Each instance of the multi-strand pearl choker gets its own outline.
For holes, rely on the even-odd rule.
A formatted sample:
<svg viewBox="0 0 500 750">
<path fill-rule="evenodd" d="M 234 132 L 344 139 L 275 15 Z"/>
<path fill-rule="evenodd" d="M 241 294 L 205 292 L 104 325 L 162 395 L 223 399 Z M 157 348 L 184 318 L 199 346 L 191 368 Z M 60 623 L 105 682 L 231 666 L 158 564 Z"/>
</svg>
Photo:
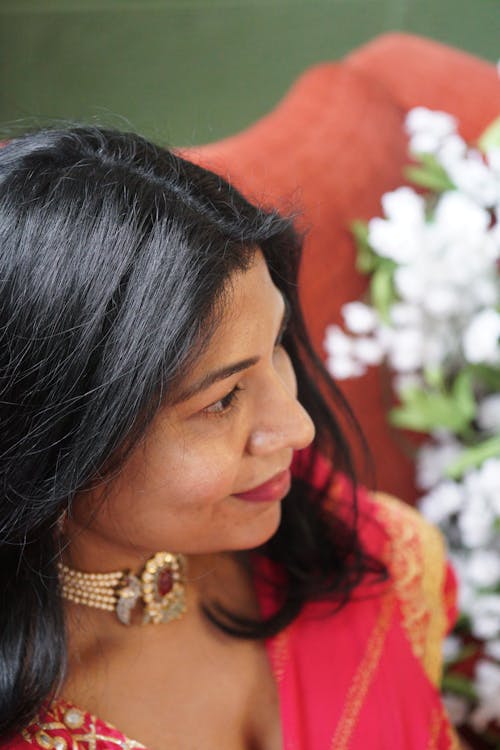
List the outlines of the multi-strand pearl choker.
<svg viewBox="0 0 500 750">
<path fill-rule="evenodd" d="M 158 552 L 148 560 L 140 573 L 136 575 L 126 570 L 104 573 L 87 573 L 76 570 L 60 562 L 59 571 L 62 598 L 75 603 L 108 611 L 115 611 L 120 623 L 130 624 L 132 611 L 140 600 L 143 608 L 143 623 L 162 623 L 181 617 L 185 611 L 185 581 L 186 561 L 184 555 L 165 552 Z"/>
</svg>

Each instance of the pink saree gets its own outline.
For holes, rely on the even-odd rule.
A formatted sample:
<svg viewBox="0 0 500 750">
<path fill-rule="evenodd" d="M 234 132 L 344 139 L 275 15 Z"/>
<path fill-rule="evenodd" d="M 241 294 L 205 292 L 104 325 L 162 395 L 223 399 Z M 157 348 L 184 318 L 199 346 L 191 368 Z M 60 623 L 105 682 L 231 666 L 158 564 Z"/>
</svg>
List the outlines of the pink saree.
<svg viewBox="0 0 500 750">
<path fill-rule="evenodd" d="M 448 750 L 459 745 L 442 706 L 438 688 L 441 670 L 441 641 L 456 617 L 454 576 L 445 562 L 444 546 L 440 534 L 413 509 L 390 497 L 360 492 L 360 533 L 366 548 L 384 560 L 390 572 L 390 580 L 384 583 L 360 585 L 351 601 L 335 615 L 329 603 L 310 603 L 292 624 L 266 644 L 279 693 L 284 750 Z M 145 748 L 139 742 L 127 738 L 115 728 L 82 710 L 63 701 L 57 701 L 14 740 L 0 746 L 12 750 L 108 750 Z M 268 615 L 275 605 L 272 590 L 256 576 L 257 590 L 263 613 Z M 331 501 L 337 502 L 349 490 L 346 481 L 339 477 Z M 263 573 L 273 575 L 271 564 L 261 558 L 257 565 Z"/>
</svg>

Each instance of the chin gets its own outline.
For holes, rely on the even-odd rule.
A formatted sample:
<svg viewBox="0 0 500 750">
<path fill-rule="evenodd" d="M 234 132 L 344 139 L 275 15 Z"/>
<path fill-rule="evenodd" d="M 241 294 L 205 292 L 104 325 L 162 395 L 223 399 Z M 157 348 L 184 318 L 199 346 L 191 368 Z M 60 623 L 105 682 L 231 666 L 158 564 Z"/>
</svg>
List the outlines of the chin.
<svg viewBox="0 0 500 750">
<path fill-rule="evenodd" d="M 240 534 L 240 539 L 235 539 L 231 547 L 233 551 L 257 548 L 267 542 L 276 532 L 279 527 L 281 520 L 281 503 L 278 502 L 267 508 L 265 512 L 246 525 L 239 528 Z"/>
</svg>

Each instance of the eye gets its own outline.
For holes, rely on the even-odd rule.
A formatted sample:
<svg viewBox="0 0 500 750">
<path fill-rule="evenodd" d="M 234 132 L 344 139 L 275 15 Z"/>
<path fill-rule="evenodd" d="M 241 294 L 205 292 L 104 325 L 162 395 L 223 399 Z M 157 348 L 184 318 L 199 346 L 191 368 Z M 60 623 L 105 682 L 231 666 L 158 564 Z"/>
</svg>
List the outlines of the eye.
<svg viewBox="0 0 500 750">
<path fill-rule="evenodd" d="M 238 399 L 238 393 L 244 389 L 237 384 L 227 395 L 207 407 L 202 412 L 207 415 L 222 416 L 226 414 L 235 406 Z"/>
</svg>

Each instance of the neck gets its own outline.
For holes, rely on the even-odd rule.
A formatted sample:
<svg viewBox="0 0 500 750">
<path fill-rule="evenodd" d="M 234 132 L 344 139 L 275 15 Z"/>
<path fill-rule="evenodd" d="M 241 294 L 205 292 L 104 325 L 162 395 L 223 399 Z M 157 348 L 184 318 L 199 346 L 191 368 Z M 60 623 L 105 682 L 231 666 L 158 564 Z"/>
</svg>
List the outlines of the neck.
<svg viewBox="0 0 500 750">
<path fill-rule="evenodd" d="M 253 617 L 258 615 L 258 607 L 256 602 L 250 570 L 245 563 L 247 556 L 243 553 L 186 554 L 185 596 L 186 610 L 182 618 L 157 625 L 149 624 L 142 625 L 142 614 L 140 606 L 132 612 L 131 626 L 127 627 L 118 620 L 116 613 L 66 601 L 65 606 L 70 652 L 82 655 L 98 648 L 121 646 L 128 642 L 143 642 L 174 638 L 179 629 L 189 628 L 196 624 L 205 627 L 212 627 L 201 613 L 202 604 L 217 602 L 231 611 Z M 107 573 L 123 570 L 136 574 L 142 570 L 145 564 L 158 550 L 138 549 L 132 546 L 126 547 L 104 538 L 91 528 L 83 528 L 69 523 L 65 529 L 66 545 L 63 552 L 63 562 L 72 568 L 87 573 Z M 172 553 L 179 550 L 164 550 Z"/>
</svg>

